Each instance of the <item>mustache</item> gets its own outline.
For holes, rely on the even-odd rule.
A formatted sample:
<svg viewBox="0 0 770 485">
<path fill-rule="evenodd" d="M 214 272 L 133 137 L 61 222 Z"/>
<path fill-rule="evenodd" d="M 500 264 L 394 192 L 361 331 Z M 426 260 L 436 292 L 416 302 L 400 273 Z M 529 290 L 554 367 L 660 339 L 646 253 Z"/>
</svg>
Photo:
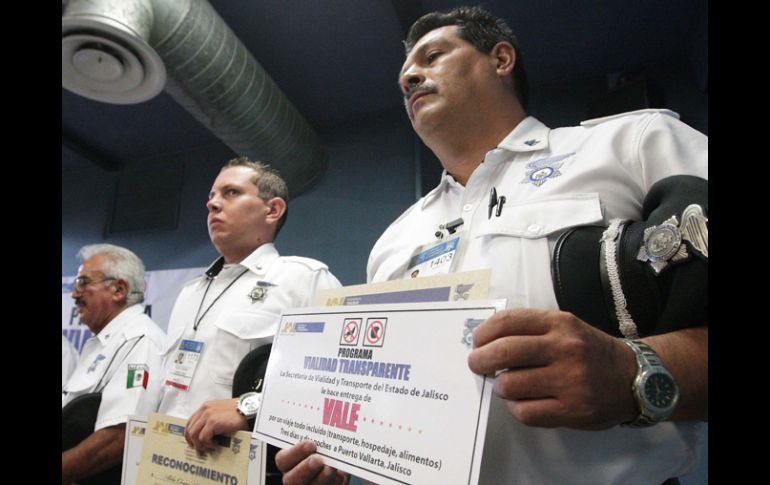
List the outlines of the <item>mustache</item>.
<svg viewBox="0 0 770 485">
<path fill-rule="evenodd" d="M 412 85 L 404 94 L 404 99 L 407 104 L 409 100 L 417 91 L 423 91 L 429 93 L 436 93 L 437 87 L 435 83 L 431 81 L 424 81 L 423 83 Z"/>
</svg>

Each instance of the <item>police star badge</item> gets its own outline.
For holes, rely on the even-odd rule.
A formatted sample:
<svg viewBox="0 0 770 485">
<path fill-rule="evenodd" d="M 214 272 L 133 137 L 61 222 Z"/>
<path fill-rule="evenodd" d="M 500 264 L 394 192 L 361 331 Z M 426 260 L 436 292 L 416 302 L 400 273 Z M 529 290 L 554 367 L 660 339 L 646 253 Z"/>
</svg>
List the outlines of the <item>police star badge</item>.
<svg viewBox="0 0 770 485">
<path fill-rule="evenodd" d="M 691 204 L 683 211 L 681 225 L 675 215 L 666 220 L 662 224 L 645 229 L 642 243 L 637 256 L 638 261 L 649 262 L 656 275 L 661 273 L 670 263 L 676 263 L 685 260 L 690 257 L 685 244 L 681 244 L 683 240 L 689 242 L 695 250 L 708 259 L 708 237 L 707 218 L 704 214 L 702 207 L 696 204 Z"/>
<path fill-rule="evenodd" d="M 251 290 L 247 296 L 251 299 L 252 304 L 258 301 L 262 301 L 266 297 L 268 292 L 268 288 L 277 285 L 264 281 L 257 281 L 254 288 Z"/>
<path fill-rule="evenodd" d="M 541 186 L 550 178 L 555 178 L 563 175 L 559 170 L 563 164 L 565 159 L 575 154 L 574 152 L 566 154 L 559 155 L 531 162 L 526 165 L 527 170 L 524 179 L 519 183 L 531 183 L 537 187 Z"/>
</svg>

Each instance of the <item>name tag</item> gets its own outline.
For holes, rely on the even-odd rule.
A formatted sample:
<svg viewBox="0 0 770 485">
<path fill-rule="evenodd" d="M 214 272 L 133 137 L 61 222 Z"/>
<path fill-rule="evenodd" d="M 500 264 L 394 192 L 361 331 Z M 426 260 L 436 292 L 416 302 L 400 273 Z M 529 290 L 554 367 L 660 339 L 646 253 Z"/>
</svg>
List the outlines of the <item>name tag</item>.
<svg viewBox="0 0 770 485">
<path fill-rule="evenodd" d="M 455 256 L 460 246 L 460 233 L 450 239 L 421 246 L 410 260 L 405 276 L 405 278 L 412 278 L 445 274 L 449 273 Z"/>
<path fill-rule="evenodd" d="M 190 384 L 202 354 L 204 343 L 199 341 L 183 339 L 180 344 L 165 380 L 165 384 L 185 391 L 189 390 Z"/>
</svg>

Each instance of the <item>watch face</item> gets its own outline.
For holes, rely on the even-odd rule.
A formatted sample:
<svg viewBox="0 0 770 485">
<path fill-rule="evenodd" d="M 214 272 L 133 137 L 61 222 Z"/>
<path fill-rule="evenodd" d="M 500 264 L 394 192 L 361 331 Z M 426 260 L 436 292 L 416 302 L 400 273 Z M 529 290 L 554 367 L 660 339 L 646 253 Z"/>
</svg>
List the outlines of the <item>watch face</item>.
<svg viewBox="0 0 770 485">
<path fill-rule="evenodd" d="M 643 386 L 643 392 L 645 400 L 650 404 L 656 407 L 664 409 L 672 405 L 677 395 L 676 385 L 671 377 L 666 374 L 656 373 L 648 377 Z"/>
<path fill-rule="evenodd" d="M 243 398 L 239 403 L 239 407 L 244 414 L 249 415 L 256 415 L 260 405 L 261 399 L 261 395 L 257 394 L 253 394 Z"/>
</svg>

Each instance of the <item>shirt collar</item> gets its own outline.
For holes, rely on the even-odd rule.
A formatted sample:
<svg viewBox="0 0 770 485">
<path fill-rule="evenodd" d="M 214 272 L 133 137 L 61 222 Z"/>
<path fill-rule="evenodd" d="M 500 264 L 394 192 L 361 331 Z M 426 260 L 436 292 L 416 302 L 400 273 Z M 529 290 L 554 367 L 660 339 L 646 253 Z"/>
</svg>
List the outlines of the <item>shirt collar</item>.
<svg viewBox="0 0 770 485">
<path fill-rule="evenodd" d="M 114 336 L 122 332 L 127 334 L 130 333 L 130 328 L 126 327 L 126 324 L 136 316 L 144 312 L 141 304 L 135 304 L 126 308 L 122 311 L 105 326 L 96 336 L 102 346 L 106 346 L 110 341 L 114 340 Z"/>
<path fill-rule="evenodd" d="M 517 125 L 497 146 L 509 151 L 520 152 L 529 152 L 541 150 L 548 148 L 549 142 L 549 134 L 551 129 L 532 116 L 528 116 Z"/>
<path fill-rule="evenodd" d="M 266 243 L 257 248 L 253 253 L 243 260 L 240 264 L 254 273 L 259 276 L 261 276 L 267 273 L 267 269 L 273 261 L 275 261 L 280 255 L 272 242 L 270 243 Z"/>
<path fill-rule="evenodd" d="M 515 152 L 531 152 L 546 149 L 549 145 L 549 134 L 551 129 L 532 116 L 528 116 L 512 129 L 512 131 L 495 147 Z M 431 203 L 442 193 L 447 190 L 461 186 L 445 169 L 442 173 L 441 179 L 437 187 L 430 192 L 423 198 L 421 206 L 423 210 Z"/>
<path fill-rule="evenodd" d="M 462 187 L 454 178 L 454 177 L 445 170 L 443 170 L 439 184 L 434 189 L 424 196 L 422 200 L 421 209 L 425 209 L 425 207 L 438 198 L 439 194 L 451 190 Z"/>
<path fill-rule="evenodd" d="M 249 270 L 257 275 L 264 275 L 267 271 L 267 269 L 272 262 L 280 256 L 277 250 L 272 242 L 263 244 L 238 264 Z M 205 272 L 205 277 L 212 278 L 218 275 L 224 266 L 224 257 L 221 256 L 211 264 Z"/>
</svg>

